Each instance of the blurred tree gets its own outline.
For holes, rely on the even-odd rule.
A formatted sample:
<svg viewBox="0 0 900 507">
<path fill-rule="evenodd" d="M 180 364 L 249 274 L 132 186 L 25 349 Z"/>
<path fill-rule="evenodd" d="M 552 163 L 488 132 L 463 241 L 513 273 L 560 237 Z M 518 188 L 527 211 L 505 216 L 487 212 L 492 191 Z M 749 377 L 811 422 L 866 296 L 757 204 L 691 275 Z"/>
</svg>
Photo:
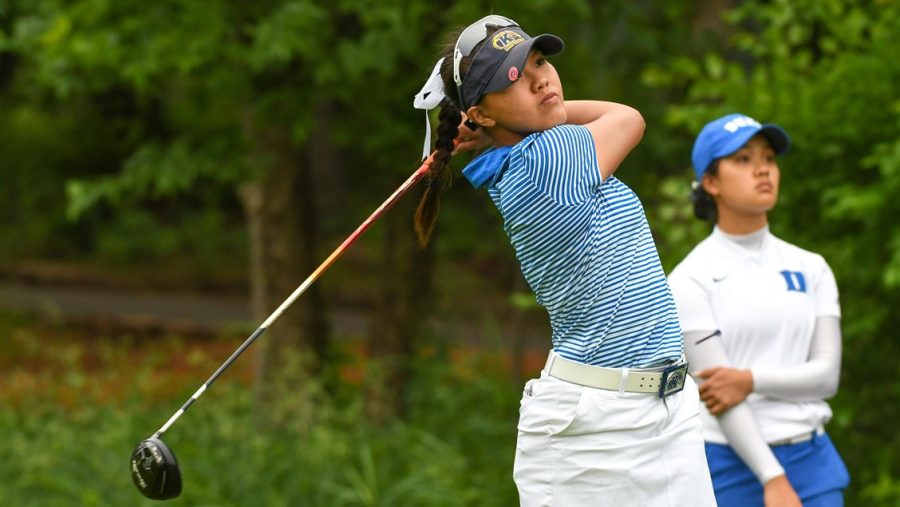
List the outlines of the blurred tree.
<svg viewBox="0 0 900 507">
<path fill-rule="evenodd" d="M 425 1 L 396 4 L 352 1 L 262 1 L 251 5 L 184 0 L 159 3 L 48 0 L 32 2 L 4 2 L 0 11 L 3 22 L 0 43 L 3 59 L 17 65 L 2 72 L 4 87 L 26 104 L 25 111 L 40 113 L 34 129 L 46 129 L 75 105 L 85 108 L 83 133 L 106 127 L 105 109 L 112 103 L 124 104 L 121 129 L 95 137 L 117 145 L 80 174 L 54 172 L 60 182 L 68 176 L 69 215 L 80 218 L 99 209 L 123 216 L 143 207 L 175 204 L 175 198 L 236 188 L 245 211 L 250 247 L 253 306 L 261 322 L 323 259 L 316 246 L 322 238 L 345 233 L 387 194 L 393 182 L 383 174 L 402 175 L 415 166 L 409 139 L 419 137 L 411 123 L 388 121 L 396 111 L 407 111 L 422 72 L 410 72 L 442 28 L 441 5 Z M 425 321 L 421 312 L 429 300 L 430 256 L 395 232 L 387 237 L 384 272 L 395 275 L 380 298 L 383 319 L 375 319 L 370 350 L 380 355 L 401 355 L 396 364 L 403 365 Z M 287 350 L 298 347 L 312 353 L 314 369 L 330 350 L 324 301 L 317 283 L 274 325 L 259 357 L 260 380 L 279 365 Z M 408 223 L 412 208 L 406 203 L 401 223 Z M 64 164 L 44 157 L 43 168 Z M 24 188 L 28 173 L 18 170 Z M 348 195 L 348 181 L 357 192 Z M 45 143 L 59 138 L 50 134 Z"/>
<path fill-rule="evenodd" d="M 101 111 L 115 95 L 131 109 L 130 136 L 123 139 L 122 170 L 105 176 L 70 180 L 68 187 L 70 213 L 75 217 L 101 205 L 124 209 L 213 187 L 225 189 L 239 185 L 251 233 L 255 310 L 274 309 L 318 263 L 317 201 L 341 189 L 318 189 L 313 183 L 341 170 L 330 129 L 331 103 L 349 94 L 341 67 L 353 64 L 321 48 L 339 46 L 361 36 L 345 6 L 283 1 L 238 6 L 229 2 L 170 1 L 149 6 L 139 2 L 82 1 L 76 2 L 40 1 L 15 5 L 16 18 L 6 42 L 23 64 L 17 79 L 37 87 L 33 99 L 52 104 L 82 103 Z M 321 359 L 329 349 L 324 304 L 318 286 L 311 286 L 303 302 L 285 313 L 271 330 L 272 338 L 264 342 L 260 372 L 277 367 L 281 348 L 301 347 Z"/>
<path fill-rule="evenodd" d="M 691 46 L 691 27 L 680 22 L 701 14 L 691 2 L 500 1 L 488 8 L 477 0 L 446 2 L 303 1 L 269 0 L 241 6 L 222 1 L 171 0 L 150 6 L 132 1 L 75 0 L 4 1 L 1 54 L 14 63 L 15 101 L 44 122 L 32 128 L 47 131 L 45 143 L 60 142 L 71 133 L 96 139 L 98 155 L 77 159 L 83 169 L 73 173 L 70 165 L 44 160 L 60 183 L 67 177 L 70 215 L 82 217 L 83 232 L 104 237 L 101 216 L 132 217 L 108 245 L 128 262 L 128 244 L 149 250 L 169 251 L 196 228 L 172 232 L 139 211 L 148 207 L 197 213 L 183 202 L 201 194 L 200 205 L 223 206 L 222 195 L 240 196 L 247 226 L 254 307 L 259 320 L 281 302 L 324 256 L 317 243 L 336 244 L 412 170 L 422 117 L 410 108 L 411 98 L 429 72 L 447 28 L 473 20 L 491 10 L 509 15 L 533 31 L 560 33 L 567 40 L 567 53 L 556 60 L 570 98 L 604 98 L 638 105 L 651 125 L 659 123 L 668 91 L 634 86 L 646 62 L 667 59 Z M 495 211 L 482 194 L 463 184 L 447 199 L 432 250 L 420 251 L 409 233 L 414 198 L 405 199 L 370 234 L 384 246 L 379 251 L 365 244 L 354 247 L 365 268 L 380 273 L 379 284 L 355 284 L 374 305 L 368 348 L 373 354 L 396 358 L 394 390 L 401 401 L 407 359 L 416 349 L 433 311 L 452 316 L 475 312 L 505 320 L 511 306 L 505 299 L 489 304 L 508 310 L 484 312 L 486 299 L 456 295 L 448 282 L 458 283 L 474 265 L 479 282 L 513 293 L 521 281 Z M 329 289 L 330 279 L 322 279 L 273 328 L 259 371 L 285 347 L 301 344 L 323 356 L 328 348 L 326 313 L 320 291 Z M 680 145 L 660 130 L 649 129 L 645 142 L 619 172 L 652 203 L 657 185 Z M 60 119 L 75 123 L 59 134 Z M 81 143 L 64 146 L 80 156 Z M 215 238 L 193 239 L 195 248 Z M 28 172 L 18 172 L 25 189 Z"/>
</svg>

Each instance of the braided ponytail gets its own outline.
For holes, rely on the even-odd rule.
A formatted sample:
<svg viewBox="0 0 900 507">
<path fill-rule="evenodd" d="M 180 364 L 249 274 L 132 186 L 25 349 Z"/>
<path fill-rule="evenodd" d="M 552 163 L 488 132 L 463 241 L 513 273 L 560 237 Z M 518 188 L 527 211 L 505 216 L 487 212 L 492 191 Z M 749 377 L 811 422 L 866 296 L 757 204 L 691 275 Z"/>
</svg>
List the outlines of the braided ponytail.
<svg viewBox="0 0 900 507">
<path fill-rule="evenodd" d="M 463 29 L 459 29 L 446 40 L 442 50 L 443 62 L 440 71 L 445 97 L 441 102 L 434 156 L 426 175 L 426 188 L 417 207 L 414 221 L 415 229 L 420 245 L 426 246 L 435 227 L 440 201 L 440 191 L 447 187 L 453 179 L 449 166 L 449 160 L 455 147 L 454 141 L 459 135 L 459 127 L 463 113 L 459 98 L 459 92 L 453 76 L 453 61 L 456 42 Z M 463 58 L 460 64 L 460 72 L 465 76 L 474 56 L 468 56 Z M 472 55 L 488 40 L 486 38 L 475 46 Z M 500 27 L 494 27 L 488 30 L 489 35 Z"/>
<path fill-rule="evenodd" d="M 423 246 L 427 245 L 435 226 L 440 203 L 440 191 L 447 187 L 453 179 L 449 166 L 449 160 L 454 147 L 454 140 L 458 135 L 458 126 L 462 118 L 460 110 L 450 101 L 445 99 L 441 104 L 434 157 L 429 166 L 426 176 L 426 187 L 415 213 L 415 229 L 419 242 Z"/>
</svg>

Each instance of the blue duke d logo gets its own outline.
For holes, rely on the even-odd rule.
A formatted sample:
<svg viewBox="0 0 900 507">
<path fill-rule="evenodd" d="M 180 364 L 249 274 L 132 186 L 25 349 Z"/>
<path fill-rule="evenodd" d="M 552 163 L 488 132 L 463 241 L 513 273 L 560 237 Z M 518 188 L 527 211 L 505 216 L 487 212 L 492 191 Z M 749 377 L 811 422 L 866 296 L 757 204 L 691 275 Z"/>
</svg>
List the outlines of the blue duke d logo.
<svg viewBox="0 0 900 507">
<path fill-rule="evenodd" d="M 787 285 L 787 291 L 806 292 L 806 284 L 803 272 L 784 270 L 779 272 L 784 278 Z"/>
</svg>

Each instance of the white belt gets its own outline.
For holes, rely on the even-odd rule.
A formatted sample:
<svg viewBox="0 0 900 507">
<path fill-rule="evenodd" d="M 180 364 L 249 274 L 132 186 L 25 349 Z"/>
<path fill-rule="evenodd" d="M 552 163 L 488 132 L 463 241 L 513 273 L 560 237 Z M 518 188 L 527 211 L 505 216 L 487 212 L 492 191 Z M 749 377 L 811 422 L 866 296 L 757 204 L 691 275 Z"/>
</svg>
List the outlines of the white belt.
<svg viewBox="0 0 900 507">
<path fill-rule="evenodd" d="M 796 444 L 806 442 L 811 440 L 816 436 L 824 434 L 824 426 L 819 424 L 814 430 L 792 437 L 781 439 L 767 443 L 771 446 L 776 446 Z"/>
<path fill-rule="evenodd" d="M 669 371 L 674 369 L 670 366 L 663 366 L 652 368 L 631 369 L 627 368 L 610 368 L 588 365 L 569 360 L 552 351 L 544 368 L 550 376 L 573 383 L 594 388 L 624 392 L 643 393 L 660 393 L 660 385 L 664 375 Z M 675 382 L 680 384 L 666 390 L 666 395 L 679 391 L 683 386 L 687 363 L 681 362 L 676 365 L 678 370 L 684 367 L 680 378 L 672 378 Z"/>
</svg>

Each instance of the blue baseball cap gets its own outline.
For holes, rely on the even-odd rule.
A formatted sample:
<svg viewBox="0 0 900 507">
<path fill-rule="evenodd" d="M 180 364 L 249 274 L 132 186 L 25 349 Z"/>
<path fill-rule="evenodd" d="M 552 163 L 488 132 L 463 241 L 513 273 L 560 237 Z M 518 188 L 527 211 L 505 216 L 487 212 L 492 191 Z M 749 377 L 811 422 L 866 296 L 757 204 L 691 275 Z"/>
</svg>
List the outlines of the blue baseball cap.
<svg viewBox="0 0 900 507">
<path fill-rule="evenodd" d="M 790 149 L 791 141 L 787 134 L 780 126 L 773 124 L 761 124 L 751 117 L 741 114 L 729 114 L 706 124 L 696 139 L 692 151 L 692 161 L 697 180 L 699 181 L 712 163 L 717 159 L 730 155 L 739 149 L 758 133 L 762 134 L 769 142 L 777 155 L 784 154 Z"/>
</svg>

